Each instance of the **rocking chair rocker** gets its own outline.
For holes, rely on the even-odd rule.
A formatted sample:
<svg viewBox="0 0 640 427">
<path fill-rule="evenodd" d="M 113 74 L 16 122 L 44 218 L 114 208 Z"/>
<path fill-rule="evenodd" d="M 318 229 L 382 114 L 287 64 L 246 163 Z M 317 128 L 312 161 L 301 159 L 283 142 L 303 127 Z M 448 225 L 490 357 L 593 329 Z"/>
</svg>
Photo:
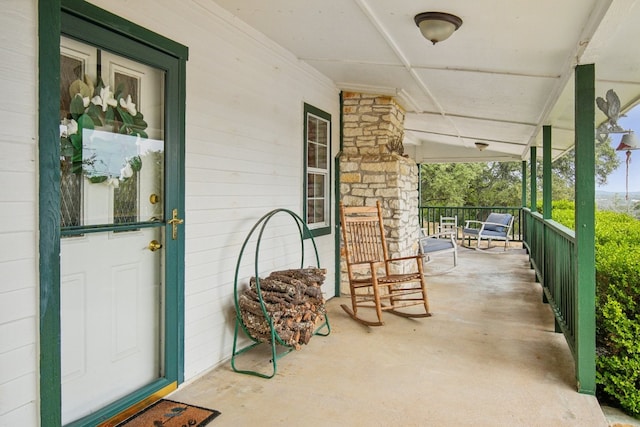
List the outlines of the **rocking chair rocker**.
<svg viewBox="0 0 640 427">
<path fill-rule="evenodd" d="M 382 312 L 386 311 L 400 316 L 414 318 L 432 316 L 429 312 L 426 284 L 423 271 L 422 255 L 417 255 L 395 258 L 389 258 L 386 242 L 380 202 L 378 201 L 375 206 L 355 207 L 347 207 L 340 203 L 341 223 L 347 271 L 350 288 L 351 308 L 344 304 L 340 305 L 354 320 L 369 326 L 383 326 Z M 360 317 L 357 309 L 365 307 L 375 309 L 377 321 L 366 320 Z M 397 273 L 392 271 L 393 265 L 400 264 L 412 271 L 407 273 Z M 424 312 L 406 311 L 404 309 L 413 306 L 422 306 Z"/>
</svg>

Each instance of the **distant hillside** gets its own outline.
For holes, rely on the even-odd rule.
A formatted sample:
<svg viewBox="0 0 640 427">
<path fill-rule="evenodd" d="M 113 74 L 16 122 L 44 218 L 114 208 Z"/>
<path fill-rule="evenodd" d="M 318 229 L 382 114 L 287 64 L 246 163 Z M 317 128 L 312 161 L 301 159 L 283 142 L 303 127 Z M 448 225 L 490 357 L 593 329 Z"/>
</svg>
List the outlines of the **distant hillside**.
<svg viewBox="0 0 640 427">
<path fill-rule="evenodd" d="M 624 199 L 625 199 L 625 192 L 615 192 L 596 190 L 595 193 L 595 197 L 598 198 L 611 198 L 618 197 Z M 632 199 L 636 199 L 636 200 L 640 199 L 640 191 L 638 192 L 629 192 L 629 198 Z"/>
<path fill-rule="evenodd" d="M 596 205 L 598 210 L 607 210 L 621 212 L 626 212 L 633 211 L 640 201 L 640 192 L 630 192 L 628 195 L 628 199 L 626 199 L 626 192 L 621 192 L 597 191 L 595 192 Z"/>
</svg>

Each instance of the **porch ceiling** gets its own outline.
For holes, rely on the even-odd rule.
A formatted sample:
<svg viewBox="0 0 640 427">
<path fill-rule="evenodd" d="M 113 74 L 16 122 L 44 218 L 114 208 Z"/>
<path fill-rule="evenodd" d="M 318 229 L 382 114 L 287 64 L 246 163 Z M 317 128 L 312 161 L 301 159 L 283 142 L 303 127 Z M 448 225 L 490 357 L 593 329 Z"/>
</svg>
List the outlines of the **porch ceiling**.
<svg viewBox="0 0 640 427">
<path fill-rule="evenodd" d="M 522 160 L 528 158 L 530 146 L 541 146 L 541 126 L 553 125 L 553 158 L 558 157 L 573 145 L 573 69 L 576 64 L 596 63 L 596 96 L 602 96 L 612 87 L 627 110 L 640 100 L 640 0 L 530 0 L 526 1 L 478 0 L 464 2 L 399 0 L 325 0 L 318 2 L 288 0 L 211 0 L 230 12 L 333 80 L 340 89 L 393 96 L 406 109 L 405 144 L 418 162 L 509 160 Z M 458 15 L 465 23 L 447 40 L 434 46 L 423 38 L 414 22 L 414 15 L 427 11 L 441 11 Z M 476 141 L 488 142 L 489 148 L 481 153 L 473 146 Z M 596 123 L 604 121 L 604 115 L 597 109 Z"/>
</svg>

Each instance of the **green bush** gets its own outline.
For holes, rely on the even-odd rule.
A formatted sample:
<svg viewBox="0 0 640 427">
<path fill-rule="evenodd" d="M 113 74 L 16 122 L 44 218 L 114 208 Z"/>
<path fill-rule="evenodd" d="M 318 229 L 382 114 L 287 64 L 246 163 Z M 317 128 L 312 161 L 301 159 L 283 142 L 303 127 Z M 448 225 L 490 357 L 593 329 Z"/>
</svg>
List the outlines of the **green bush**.
<svg viewBox="0 0 640 427">
<path fill-rule="evenodd" d="M 629 215 L 607 211 L 596 211 L 595 221 L 596 283 L 596 344 L 597 348 L 596 369 L 596 378 L 598 397 L 619 406 L 631 415 L 640 416 L 640 222 Z M 554 202 L 551 216 L 554 220 L 574 230 L 574 202 Z"/>
<path fill-rule="evenodd" d="M 600 397 L 617 401 L 622 409 L 635 416 L 640 416 L 640 222 L 625 214 L 599 211 L 596 216 L 596 342 L 598 353 L 596 362 L 597 372 L 596 380 Z"/>
<path fill-rule="evenodd" d="M 574 229 L 575 217 L 575 203 L 572 201 L 568 201 L 563 200 L 559 201 L 552 201 L 552 219 L 557 222 L 571 229 Z"/>
<path fill-rule="evenodd" d="M 555 200 L 557 201 L 552 201 L 552 209 L 555 210 L 555 209 L 560 210 L 569 210 L 573 211 L 575 208 L 575 203 L 574 201 L 566 200 Z"/>
<path fill-rule="evenodd" d="M 640 415 L 640 354 L 638 340 L 640 329 L 640 320 L 637 315 L 630 318 L 624 306 L 613 297 L 606 297 L 604 302 L 599 308 L 598 356 L 596 360 L 596 383 L 602 388 L 598 390 L 600 397 L 617 402 L 627 412 L 635 416 Z"/>
</svg>

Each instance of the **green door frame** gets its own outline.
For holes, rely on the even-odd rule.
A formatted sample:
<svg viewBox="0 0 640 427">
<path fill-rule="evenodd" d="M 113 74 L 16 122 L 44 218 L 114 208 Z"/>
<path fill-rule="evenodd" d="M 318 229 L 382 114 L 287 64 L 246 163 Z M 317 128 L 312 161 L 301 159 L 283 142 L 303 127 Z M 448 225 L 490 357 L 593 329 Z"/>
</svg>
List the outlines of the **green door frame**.
<svg viewBox="0 0 640 427">
<path fill-rule="evenodd" d="M 177 208 L 184 218 L 184 178 L 186 62 L 188 58 L 188 48 L 81 0 L 39 0 L 38 5 L 38 66 L 39 116 L 38 120 L 39 146 L 39 206 L 40 360 L 40 419 L 43 426 L 61 426 L 60 286 L 60 237 L 59 114 L 60 33 L 85 40 L 125 56 L 142 59 L 148 64 L 166 70 L 166 99 L 170 99 L 165 112 L 165 140 L 172 142 L 166 146 L 166 157 L 176 160 L 165 165 L 168 178 L 165 183 L 166 207 Z M 146 387 L 71 425 L 93 425 L 110 418 L 153 394 L 184 382 L 184 233 L 182 229 L 177 240 L 168 239 L 165 246 L 166 256 L 176 260 L 175 267 L 166 270 L 166 282 L 177 284 L 166 289 L 165 325 L 166 331 L 164 376 Z"/>
</svg>

